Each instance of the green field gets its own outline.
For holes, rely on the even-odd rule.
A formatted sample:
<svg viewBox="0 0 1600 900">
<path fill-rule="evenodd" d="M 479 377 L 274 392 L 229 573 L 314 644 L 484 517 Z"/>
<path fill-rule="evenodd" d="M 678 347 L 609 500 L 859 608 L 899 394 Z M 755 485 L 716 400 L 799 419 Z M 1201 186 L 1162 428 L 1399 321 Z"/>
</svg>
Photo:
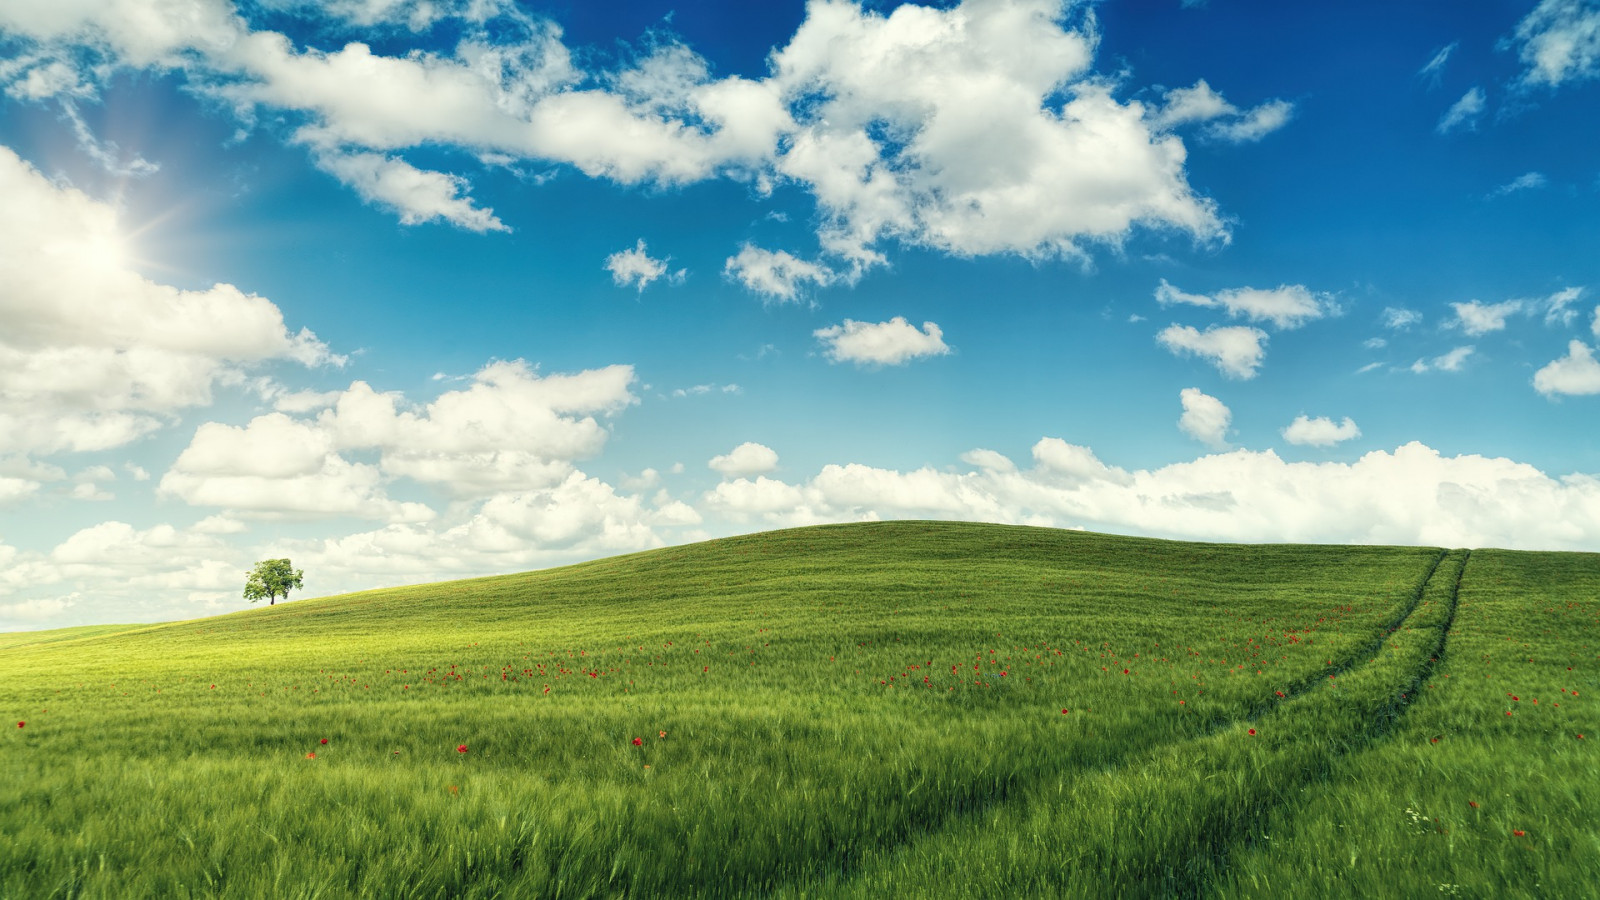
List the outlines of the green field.
<svg viewBox="0 0 1600 900">
<path fill-rule="evenodd" d="M 1145 897 L 1593 897 L 1600 888 L 1600 555 L 1419 548 L 1193 544 L 1011 526 L 904 522 L 807 528 L 725 539 L 538 572 L 297 601 L 194 622 L 0 636 L 0 707 L 10 719 L 0 751 L 0 897 Z"/>
</svg>

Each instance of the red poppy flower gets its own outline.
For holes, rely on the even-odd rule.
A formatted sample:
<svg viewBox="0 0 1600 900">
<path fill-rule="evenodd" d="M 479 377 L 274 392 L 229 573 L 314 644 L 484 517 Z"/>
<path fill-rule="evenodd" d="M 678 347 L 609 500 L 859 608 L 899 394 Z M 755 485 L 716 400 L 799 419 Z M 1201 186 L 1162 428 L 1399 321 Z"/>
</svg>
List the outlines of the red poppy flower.
<svg viewBox="0 0 1600 900">
<path fill-rule="evenodd" d="M 1525 831 L 1521 830 L 1514 830 L 1513 832 L 1514 836 L 1520 837 L 1525 836 Z"/>
<path fill-rule="evenodd" d="M 659 737 L 664 739 L 667 734 L 664 730 L 659 732 Z"/>
<path fill-rule="evenodd" d="M 1256 730 L 1252 728 L 1248 730 L 1248 734 L 1252 736 L 1256 735 Z"/>
<path fill-rule="evenodd" d="M 1130 674 L 1130 670 L 1125 668 L 1123 671 L 1123 674 Z"/>
<path fill-rule="evenodd" d="M 1069 714 L 1069 709 L 1062 709 L 1061 712 L 1063 714 Z M 20 724 L 19 722 L 19 726 L 20 728 Z"/>
<path fill-rule="evenodd" d="M 305 757 L 307 759 L 311 759 L 315 760 L 316 756 L 315 752 L 308 752 Z"/>
<path fill-rule="evenodd" d="M 642 743 L 642 738 L 635 737 L 632 742 L 634 746 L 641 746 L 643 742 Z"/>
<path fill-rule="evenodd" d="M 1479 804 L 1475 801 L 1469 801 L 1469 806 L 1474 809 L 1478 808 Z"/>
<path fill-rule="evenodd" d="M 329 741 L 327 738 L 323 738 L 320 742 L 323 746 L 329 743 Z"/>
<path fill-rule="evenodd" d="M 25 727 L 25 721 L 20 721 L 16 724 L 18 728 L 22 728 Z"/>
<path fill-rule="evenodd" d="M 458 753 L 463 753 L 463 754 L 468 752 L 468 745 L 462 744 L 456 748 Z"/>
</svg>

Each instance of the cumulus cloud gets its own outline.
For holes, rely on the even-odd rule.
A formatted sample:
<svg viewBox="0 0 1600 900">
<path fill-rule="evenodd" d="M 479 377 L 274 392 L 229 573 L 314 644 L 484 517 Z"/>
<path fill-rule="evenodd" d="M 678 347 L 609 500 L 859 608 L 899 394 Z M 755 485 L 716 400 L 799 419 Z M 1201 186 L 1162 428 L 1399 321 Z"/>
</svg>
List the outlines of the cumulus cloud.
<svg viewBox="0 0 1600 900">
<path fill-rule="evenodd" d="M 706 504 L 736 519 L 776 524 L 930 517 L 1071 527 L 1212 541 L 1345 543 L 1600 550 L 1600 479 L 1582 475 L 1553 478 L 1526 464 L 1474 455 L 1447 457 L 1419 443 L 1366 454 L 1354 463 L 1287 463 L 1271 451 L 1231 451 L 1149 470 L 1127 471 L 1101 462 L 1090 449 L 1049 437 L 1035 444 L 1032 469 L 998 466 L 990 459 L 966 472 L 925 468 L 907 472 L 850 464 L 829 464 L 807 482 L 792 484 L 765 478 L 724 482 L 703 497 Z"/>
<path fill-rule="evenodd" d="M 1483 304 L 1476 300 L 1465 303 L 1451 303 L 1457 315 L 1456 321 L 1451 324 L 1471 337 L 1505 329 L 1507 317 L 1523 310 L 1523 303 L 1518 300 L 1510 300 L 1495 304 Z"/>
<path fill-rule="evenodd" d="M 1339 424 L 1327 417 L 1310 418 L 1301 414 L 1288 426 L 1281 431 L 1282 435 L 1290 444 L 1326 447 L 1360 437 L 1361 433 L 1354 421 L 1346 416 Z"/>
<path fill-rule="evenodd" d="M 1180 431 L 1214 448 L 1226 447 L 1226 434 L 1231 422 L 1231 410 L 1218 399 L 1204 393 L 1197 388 L 1185 388 L 1179 393 L 1183 411 L 1178 423 Z"/>
<path fill-rule="evenodd" d="M 604 267 L 611 272 L 614 283 L 620 287 L 634 286 L 640 293 L 651 283 L 667 274 L 667 260 L 651 258 L 648 254 L 645 241 L 641 237 L 634 248 L 622 250 L 608 256 Z"/>
<path fill-rule="evenodd" d="M 1469 90 L 1444 113 L 1436 127 L 1437 133 L 1444 134 L 1460 129 L 1474 130 L 1478 120 L 1486 107 L 1486 95 L 1482 89 L 1475 86 Z"/>
<path fill-rule="evenodd" d="M 1540 4 L 1517 24 L 1512 41 L 1526 67 L 1521 80 L 1526 84 L 1554 88 L 1566 82 L 1591 79 L 1600 76 L 1600 9 L 1590 0 L 1542 0 Z"/>
<path fill-rule="evenodd" d="M 1260 289 L 1249 287 L 1226 289 L 1209 296 L 1184 292 L 1162 279 L 1155 292 L 1155 297 L 1160 305 L 1187 304 L 1205 307 L 1223 307 L 1232 318 L 1244 317 L 1257 322 L 1270 322 L 1280 329 L 1292 329 L 1335 312 L 1338 307 L 1328 294 L 1315 294 L 1301 285 L 1282 285 L 1275 289 Z"/>
<path fill-rule="evenodd" d="M 1600 361 L 1596 360 L 1593 350 L 1581 341 L 1573 340 L 1569 342 L 1568 354 L 1551 362 L 1536 372 L 1533 381 L 1534 386 L 1541 393 L 1549 397 L 1557 394 L 1576 395 L 1600 394 Z"/>
<path fill-rule="evenodd" d="M 467 230 L 479 232 L 510 230 L 488 209 L 478 207 L 464 195 L 468 185 L 465 178 L 444 173 L 419 169 L 400 158 L 371 152 L 320 152 L 314 155 L 318 166 L 354 189 L 365 200 L 398 213 L 401 224 L 413 225 L 442 219 Z"/>
<path fill-rule="evenodd" d="M 1411 371 L 1420 374 L 1430 371 L 1458 372 L 1463 368 L 1467 359 L 1475 353 L 1475 346 L 1468 345 L 1457 347 L 1446 353 L 1435 357 L 1419 359 L 1410 367 Z"/>
<path fill-rule="evenodd" d="M 716 456 L 709 461 L 708 466 L 725 477 L 736 478 L 770 472 L 777 468 L 778 456 L 774 450 L 762 444 L 751 442 L 744 442 L 726 454 Z"/>
<path fill-rule="evenodd" d="M 25 46 L 28 63 L 4 75 L 6 89 L 36 97 L 94 88 L 124 68 L 180 72 L 193 90 L 217 99 L 247 127 L 268 118 L 296 122 L 292 139 L 360 195 L 411 222 L 445 221 L 476 232 L 505 229 L 493 211 L 474 205 L 462 176 L 421 169 L 406 155 L 424 147 L 455 148 L 494 164 L 527 161 L 568 165 L 589 176 L 624 183 L 681 184 L 721 177 L 740 179 L 764 193 L 783 183 L 800 187 L 817 200 L 821 256 L 811 269 L 768 265 L 765 279 L 747 258 L 729 270 L 756 291 L 789 300 L 799 283 L 825 283 L 835 270 L 847 281 L 885 260 L 882 244 L 892 240 L 965 256 L 993 254 L 1082 258 L 1090 245 L 1119 245 L 1136 227 L 1176 232 L 1204 241 L 1225 241 L 1229 234 L 1213 203 L 1189 188 L 1184 145 L 1168 128 L 1203 121 L 1208 135 L 1224 141 L 1253 141 L 1287 122 L 1292 107 L 1278 99 L 1244 111 L 1230 106 L 1203 82 L 1170 94 L 1161 110 L 1112 97 L 1113 82 L 1091 71 L 1097 37 L 1089 14 L 1067 0 L 971 0 L 946 9 L 904 4 L 885 16 L 852 2 L 811 1 L 797 31 L 771 55 L 770 73 L 763 78 L 714 77 L 705 58 L 669 39 L 619 69 L 586 71 L 563 42 L 560 28 L 509 3 L 342 0 L 333 4 L 275 2 L 313 36 L 329 15 L 349 26 L 376 28 L 393 55 L 360 40 L 332 49 L 298 45 L 283 33 L 257 28 L 225 0 L 153 2 L 0 10 L 0 28 Z M 397 26 L 428 32 L 448 22 L 460 37 L 450 52 L 411 48 Z"/>
<path fill-rule="evenodd" d="M 841 324 L 818 329 L 812 333 L 824 344 L 826 357 L 834 362 L 852 362 L 862 365 L 901 365 L 914 359 L 950 354 L 951 350 L 943 341 L 941 328 L 933 322 L 924 322 L 921 331 L 903 317 L 897 316 L 886 322 L 878 323 L 859 322 L 847 319 Z"/>
<path fill-rule="evenodd" d="M 1209 327 L 1203 332 L 1189 326 L 1181 326 L 1174 324 L 1158 333 L 1158 342 L 1177 355 L 1188 353 L 1209 361 L 1228 377 L 1240 379 L 1254 378 L 1264 357 L 1267 334 L 1259 329 L 1245 326 Z"/>
<path fill-rule="evenodd" d="M 788 302 L 799 300 L 806 284 L 825 286 L 835 281 L 837 275 L 826 266 L 798 258 L 783 250 L 771 251 L 745 243 L 737 255 L 726 260 L 724 274 L 736 280 L 749 290 L 771 301 Z"/>
<path fill-rule="evenodd" d="M 392 522 L 421 522 L 433 518 L 433 511 L 422 503 L 390 501 L 386 484 L 400 477 L 439 489 L 458 499 L 482 498 L 503 491 L 542 489 L 562 482 L 574 473 L 573 461 L 598 454 L 609 434 L 594 415 L 611 415 L 633 402 L 633 369 L 627 365 L 542 377 L 521 360 L 487 364 L 465 389 L 446 392 L 421 408 L 409 408 L 399 394 L 378 392 L 365 382 L 355 382 L 330 406 L 309 419 L 276 412 L 254 418 L 244 427 L 205 422 L 162 480 L 159 491 L 195 505 L 220 507 L 241 513 L 310 516 L 358 516 Z M 349 452 L 375 453 L 376 464 L 350 460 Z"/>
<path fill-rule="evenodd" d="M 269 300 L 222 283 L 205 290 L 184 290 L 150 281 L 132 270 L 114 208 L 78 190 L 53 183 L 8 148 L 0 147 L 0 196 L 6 196 L 7 212 L 0 219 L 0 313 L 6 325 L 0 332 L 0 452 L 41 453 L 97 451 L 124 445 L 161 428 L 167 414 L 210 404 L 214 386 L 243 367 L 283 359 L 309 366 L 344 362 L 308 331 L 289 332 L 279 309 Z"/>
</svg>

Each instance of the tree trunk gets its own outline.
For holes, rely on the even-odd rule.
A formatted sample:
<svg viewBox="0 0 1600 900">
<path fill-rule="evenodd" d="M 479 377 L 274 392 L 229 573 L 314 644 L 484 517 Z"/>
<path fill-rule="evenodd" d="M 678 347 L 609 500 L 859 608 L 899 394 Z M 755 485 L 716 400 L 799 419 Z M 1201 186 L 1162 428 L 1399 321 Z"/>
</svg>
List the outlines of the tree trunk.
<svg viewBox="0 0 1600 900">
<path fill-rule="evenodd" d="M 271 594 L 273 595 L 269 595 L 269 606 L 275 605 L 275 594 Z"/>
</svg>

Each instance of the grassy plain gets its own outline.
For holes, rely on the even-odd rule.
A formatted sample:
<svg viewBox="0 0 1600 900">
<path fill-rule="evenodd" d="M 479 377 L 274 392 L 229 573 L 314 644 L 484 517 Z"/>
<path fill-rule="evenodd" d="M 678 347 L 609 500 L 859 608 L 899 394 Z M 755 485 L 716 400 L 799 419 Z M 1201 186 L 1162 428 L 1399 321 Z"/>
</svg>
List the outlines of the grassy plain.
<svg viewBox="0 0 1600 900">
<path fill-rule="evenodd" d="M 1586 896 L 1600 880 L 1599 806 L 1600 556 L 1411 548 L 1188 544 L 1021 527 L 905 522 L 800 529 L 707 542 L 540 572 L 298 601 L 205 620 L 24 641 L 0 635 L 0 710 L 13 719 L 0 750 L 0 897 L 174 897 L 1045 896 Z"/>
</svg>

